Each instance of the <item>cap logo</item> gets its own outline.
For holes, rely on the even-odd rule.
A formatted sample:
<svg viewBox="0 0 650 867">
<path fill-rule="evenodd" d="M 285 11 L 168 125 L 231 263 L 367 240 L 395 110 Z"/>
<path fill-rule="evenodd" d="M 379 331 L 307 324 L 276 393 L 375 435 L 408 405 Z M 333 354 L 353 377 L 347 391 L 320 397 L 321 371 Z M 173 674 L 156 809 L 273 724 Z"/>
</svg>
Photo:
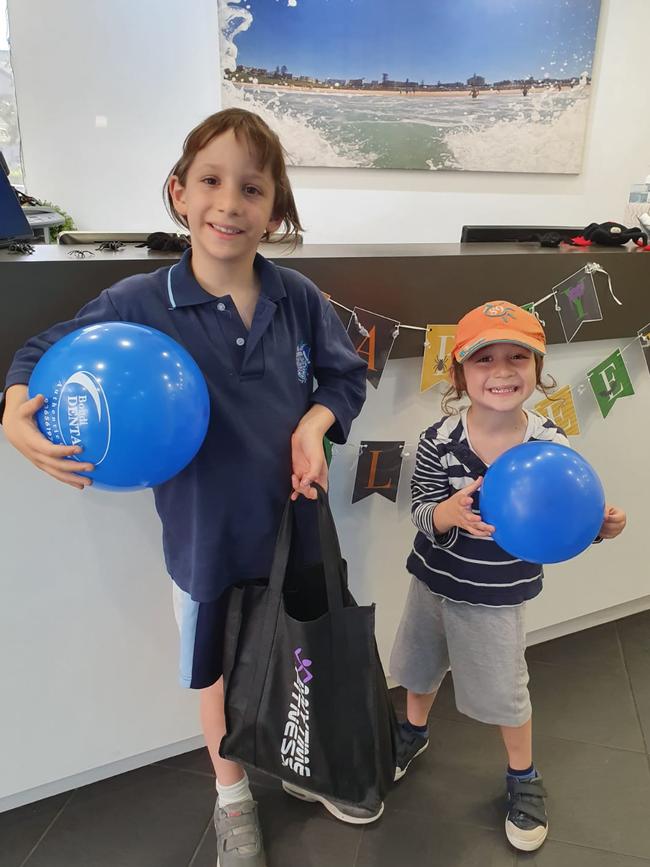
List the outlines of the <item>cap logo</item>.
<svg viewBox="0 0 650 867">
<path fill-rule="evenodd" d="M 500 318 L 504 324 L 507 324 L 510 319 L 515 319 L 516 317 L 512 307 L 501 304 L 487 304 L 483 310 L 483 314 L 491 318 Z"/>
</svg>

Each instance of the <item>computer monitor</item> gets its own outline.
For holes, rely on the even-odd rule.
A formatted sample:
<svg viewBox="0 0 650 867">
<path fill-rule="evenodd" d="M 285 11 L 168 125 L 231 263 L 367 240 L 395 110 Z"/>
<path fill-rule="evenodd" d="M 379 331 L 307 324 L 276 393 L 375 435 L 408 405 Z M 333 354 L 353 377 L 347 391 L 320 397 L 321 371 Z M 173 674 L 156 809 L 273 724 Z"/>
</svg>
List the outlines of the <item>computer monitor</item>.
<svg viewBox="0 0 650 867">
<path fill-rule="evenodd" d="M 557 234 L 561 240 L 568 240 L 581 234 L 585 227 L 525 226 L 469 226 L 462 226 L 461 243 L 480 242 L 480 243 L 493 242 L 539 242 L 544 235 Z"/>
<path fill-rule="evenodd" d="M 14 239 L 27 240 L 33 238 L 33 232 L 21 207 L 15 192 L 11 186 L 7 175 L 4 170 L 0 169 L 0 246 L 7 246 Z"/>
</svg>

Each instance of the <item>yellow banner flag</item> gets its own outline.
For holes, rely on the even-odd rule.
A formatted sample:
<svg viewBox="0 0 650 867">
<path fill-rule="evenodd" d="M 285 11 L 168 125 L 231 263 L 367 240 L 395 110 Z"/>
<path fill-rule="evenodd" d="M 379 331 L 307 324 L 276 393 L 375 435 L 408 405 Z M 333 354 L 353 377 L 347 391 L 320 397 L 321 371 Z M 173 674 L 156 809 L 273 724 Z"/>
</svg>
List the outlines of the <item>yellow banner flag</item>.
<svg viewBox="0 0 650 867">
<path fill-rule="evenodd" d="M 455 340 L 457 325 L 427 325 L 427 331 L 422 368 L 420 391 L 424 392 L 440 381 L 446 381 L 451 362 L 451 353 Z"/>
<path fill-rule="evenodd" d="M 579 436 L 581 432 L 573 397 L 571 387 L 567 385 L 556 390 L 550 397 L 543 400 L 535 405 L 535 410 L 548 418 L 564 430 L 567 436 Z"/>
</svg>

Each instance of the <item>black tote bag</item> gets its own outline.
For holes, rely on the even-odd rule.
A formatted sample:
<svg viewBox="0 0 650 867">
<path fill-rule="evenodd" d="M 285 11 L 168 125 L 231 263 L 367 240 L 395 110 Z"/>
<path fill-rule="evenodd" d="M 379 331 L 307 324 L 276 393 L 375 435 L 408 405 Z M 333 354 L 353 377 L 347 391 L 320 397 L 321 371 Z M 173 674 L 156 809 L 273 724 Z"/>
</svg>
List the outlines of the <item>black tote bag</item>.
<svg viewBox="0 0 650 867">
<path fill-rule="evenodd" d="M 301 787 L 347 803 L 378 809 L 394 778 L 396 721 L 374 638 L 375 606 L 358 606 L 348 591 L 346 570 L 326 494 L 318 487 L 318 500 L 310 507 L 317 510 L 322 563 L 287 574 L 294 524 L 292 502 L 288 503 L 281 523 L 269 581 L 232 587 L 225 634 L 224 661 L 226 733 L 220 748 L 221 756 L 251 766 Z"/>
</svg>

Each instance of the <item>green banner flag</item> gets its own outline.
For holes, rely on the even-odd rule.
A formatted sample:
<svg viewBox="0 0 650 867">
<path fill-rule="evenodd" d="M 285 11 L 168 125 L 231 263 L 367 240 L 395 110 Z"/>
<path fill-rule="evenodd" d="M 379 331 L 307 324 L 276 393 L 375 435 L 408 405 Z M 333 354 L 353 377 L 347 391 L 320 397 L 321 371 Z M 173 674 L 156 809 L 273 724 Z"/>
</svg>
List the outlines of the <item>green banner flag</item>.
<svg viewBox="0 0 650 867">
<path fill-rule="evenodd" d="M 620 398 L 634 395 L 634 389 L 627 369 L 620 350 L 617 349 L 607 358 L 588 373 L 588 378 L 603 418 L 607 417 L 615 402 Z"/>
</svg>

